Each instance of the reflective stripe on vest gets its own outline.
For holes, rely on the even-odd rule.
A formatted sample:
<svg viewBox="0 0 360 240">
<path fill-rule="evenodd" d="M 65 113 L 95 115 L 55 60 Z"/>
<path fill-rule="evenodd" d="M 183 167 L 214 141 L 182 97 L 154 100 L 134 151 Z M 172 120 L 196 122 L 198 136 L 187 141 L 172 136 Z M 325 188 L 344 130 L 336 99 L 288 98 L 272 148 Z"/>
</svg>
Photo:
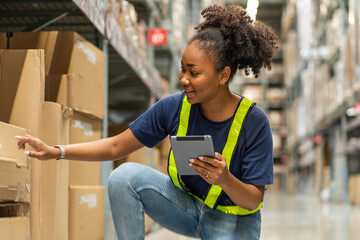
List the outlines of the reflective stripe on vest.
<svg viewBox="0 0 360 240">
<path fill-rule="evenodd" d="M 184 94 L 184 97 L 181 108 L 180 113 L 178 130 L 176 135 L 179 136 L 186 136 L 187 132 L 189 119 L 190 115 L 191 105 L 187 100 L 187 98 Z M 179 181 L 180 181 L 180 177 L 177 173 L 177 171 L 173 153 L 172 148 L 169 155 L 168 171 L 169 175 L 173 182 L 177 187 L 182 188 Z"/>
<path fill-rule="evenodd" d="M 246 98 L 242 98 L 241 102 L 236 111 L 227 139 L 225 146 L 222 153 L 226 160 L 228 169 L 230 169 L 232 157 L 236 147 L 238 139 L 240 135 L 243 123 L 246 115 L 254 102 Z M 217 185 L 212 185 L 204 201 L 196 196 L 188 192 L 200 201 L 205 203 L 209 207 L 213 209 L 216 206 L 216 209 L 225 213 L 236 215 L 246 215 L 251 214 L 257 211 L 261 208 L 262 204 L 261 202 L 255 210 L 249 210 L 242 208 L 238 206 L 226 206 L 216 205 L 218 199 L 222 191 L 221 187 Z M 180 113 L 178 130 L 176 136 L 186 136 L 188 128 L 189 119 L 190 115 L 191 105 L 187 100 L 187 96 L 184 96 Z M 173 153 L 171 149 L 169 156 L 168 172 L 171 179 L 176 186 L 185 190 L 180 176 L 178 175 Z"/>
</svg>

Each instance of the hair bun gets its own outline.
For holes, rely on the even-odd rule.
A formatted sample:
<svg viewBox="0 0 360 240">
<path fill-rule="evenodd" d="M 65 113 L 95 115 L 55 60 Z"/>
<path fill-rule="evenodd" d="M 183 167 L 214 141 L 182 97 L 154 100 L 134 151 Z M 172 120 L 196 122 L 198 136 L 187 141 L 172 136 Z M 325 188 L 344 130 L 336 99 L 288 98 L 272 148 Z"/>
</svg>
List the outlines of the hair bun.
<svg viewBox="0 0 360 240">
<path fill-rule="evenodd" d="M 256 77 L 258 77 L 263 66 L 271 71 L 271 60 L 278 47 L 277 46 L 278 39 L 271 28 L 267 25 L 259 21 L 253 21 L 242 6 L 228 6 L 224 7 L 217 5 L 212 5 L 202 10 L 201 14 L 206 19 L 195 28 L 199 33 L 207 29 L 215 28 L 220 31 L 224 39 L 225 49 L 226 53 L 221 55 L 225 55 L 231 63 L 232 66 L 237 66 L 238 69 L 250 69 Z"/>
</svg>

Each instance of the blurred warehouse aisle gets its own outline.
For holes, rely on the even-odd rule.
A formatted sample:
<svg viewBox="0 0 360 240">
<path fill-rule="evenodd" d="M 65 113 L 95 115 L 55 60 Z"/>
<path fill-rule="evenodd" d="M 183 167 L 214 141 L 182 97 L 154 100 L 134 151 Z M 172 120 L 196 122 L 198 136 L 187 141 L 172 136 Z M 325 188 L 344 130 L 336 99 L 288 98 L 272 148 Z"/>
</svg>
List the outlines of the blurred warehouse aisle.
<svg viewBox="0 0 360 240">
<path fill-rule="evenodd" d="M 261 240 L 316 240 L 352 240 L 359 239 L 360 233 L 360 208 L 352 206 L 348 204 L 322 203 L 316 196 L 304 195 L 300 195 L 292 196 L 278 192 L 267 192 L 262 213 L 262 227 Z M 161 228 L 153 232 L 146 237 L 146 240 L 166 240 L 170 239 L 175 240 L 187 240 L 194 239 L 175 234 L 165 229 Z"/>
<path fill-rule="evenodd" d="M 292 196 L 279 193 L 267 193 L 262 213 L 262 229 L 261 240 L 284 240 L 293 239 L 291 240 L 306 239 L 326 240 L 335 239 L 352 240 L 359 239 L 360 230 L 358 226 L 360 222 L 360 208 L 346 204 L 326 203 L 320 202 L 318 196 L 300 195 Z"/>
</svg>

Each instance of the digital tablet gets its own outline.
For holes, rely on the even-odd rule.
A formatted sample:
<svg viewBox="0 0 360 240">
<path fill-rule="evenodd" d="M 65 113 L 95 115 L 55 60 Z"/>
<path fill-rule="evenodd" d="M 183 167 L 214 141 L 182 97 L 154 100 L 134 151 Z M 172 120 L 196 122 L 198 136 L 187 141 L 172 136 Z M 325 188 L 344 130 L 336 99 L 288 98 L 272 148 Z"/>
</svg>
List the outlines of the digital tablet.
<svg viewBox="0 0 360 240">
<path fill-rule="evenodd" d="M 170 138 L 171 146 L 173 151 L 175 162 L 177 169 L 179 175 L 199 175 L 193 168 L 189 166 L 189 160 L 192 158 L 198 158 L 199 156 L 203 156 L 214 157 L 215 153 L 214 152 L 213 141 L 211 135 L 203 135 L 199 136 L 171 136 Z"/>
</svg>

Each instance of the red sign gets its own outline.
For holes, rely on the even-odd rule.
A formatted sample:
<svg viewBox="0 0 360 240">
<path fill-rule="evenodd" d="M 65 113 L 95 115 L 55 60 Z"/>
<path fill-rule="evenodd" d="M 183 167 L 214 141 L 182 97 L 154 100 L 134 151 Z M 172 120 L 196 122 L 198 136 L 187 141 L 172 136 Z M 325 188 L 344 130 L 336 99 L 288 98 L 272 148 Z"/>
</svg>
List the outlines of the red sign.
<svg viewBox="0 0 360 240">
<path fill-rule="evenodd" d="M 355 102 L 354 105 L 354 107 L 356 111 L 360 111 L 360 102 Z"/>
<path fill-rule="evenodd" d="M 148 40 L 150 45 L 166 45 L 167 43 L 167 30 L 163 28 L 151 28 L 153 29 L 149 29 L 148 36 Z"/>
<path fill-rule="evenodd" d="M 322 135 L 318 134 L 316 134 L 315 136 L 314 134 L 313 141 L 315 144 L 321 144 L 323 142 L 323 138 Z"/>
</svg>

